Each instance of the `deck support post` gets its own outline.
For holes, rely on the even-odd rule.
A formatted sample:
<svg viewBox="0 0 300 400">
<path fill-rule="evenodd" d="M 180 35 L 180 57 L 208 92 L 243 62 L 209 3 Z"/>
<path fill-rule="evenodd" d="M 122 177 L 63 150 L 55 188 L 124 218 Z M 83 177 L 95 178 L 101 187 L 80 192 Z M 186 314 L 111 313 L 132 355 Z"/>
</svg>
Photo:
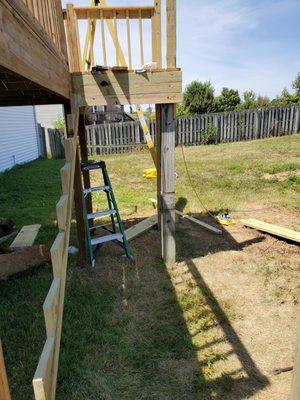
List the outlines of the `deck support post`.
<svg viewBox="0 0 300 400">
<path fill-rule="evenodd" d="M 78 259 L 78 264 L 81 266 L 86 266 L 88 263 L 87 245 L 86 238 L 86 233 L 84 220 L 83 203 L 83 192 L 80 163 L 81 165 L 80 156 L 80 149 L 78 143 L 76 150 L 76 156 L 74 182 L 74 198 L 76 219 L 77 237 L 79 250 Z M 67 116 L 66 120 L 67 124 L 67 136 L 70 137 L 74 135 L 74 130 L 72 125 L 73 119 Z M 84 116 L 79 114 L 78 127 L 78 137 L 82 136 L 82 129 L 84 132 Z M 65 104 L 65 112 L 69 111 L 72 108 L 70 104 Z"/>
<path fill-rule="evenodd" d="M 174 189 L 174 180 L 175 176 L 174 165 L 175 141 L 175 104 L 162 104 L 156 106 L 158 125 L 157 124 L 158 143 L 157 147 L 158 151 L 157 178 L 158 186 L 158 214 L 161 230 L 161 238 L 162 258 L 166 264 L 171 264 L 175 262 L 176 256 L 175 233 L 175 212 Z"/>
</svg>

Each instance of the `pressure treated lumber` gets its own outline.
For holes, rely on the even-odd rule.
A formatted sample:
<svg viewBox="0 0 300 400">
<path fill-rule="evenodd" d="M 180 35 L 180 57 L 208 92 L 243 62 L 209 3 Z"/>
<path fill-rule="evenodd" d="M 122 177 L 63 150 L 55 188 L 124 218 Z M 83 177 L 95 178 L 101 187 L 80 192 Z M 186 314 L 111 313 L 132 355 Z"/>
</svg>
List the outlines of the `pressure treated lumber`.
<svg viewBox="0 0 300 400">
<path fill-rule="evenodd" d="M 40 224 L 37 224 L 33 225 L 26 225 L 22 227 L 22 228 L 10 246 L 11 251 L 12 250 L 19 250 L 29 246 L 32 246 L 36 237 L 41 226 Z"/>
<path fill-rule="evenodd" d="M 160 129 L 160 159 L 159 168 L 156 173 L 160 175 L 161 192 L 159 195 L 160 198 L 158 202 L 161 208 L 160 215 L 162 258 L 166 264 L 171 264 L 175 262 L 176 255 L 175 234 L 175 204 L 174 197 L 175 183 L 174 179 L 175 175 L 174 166 L 175 140 L 175 104 L 163 104 L 160 107 L 159 117 L 160 115 L 160 121 L 159 125 Z"/>
<path fill-rule="evenodd" d="M 103 105 L 128 104 L 151 104 L 174 103 L 182 101 L 182 72 L 177 70 L 169 71 L 160 71 L 158 72 L 154 70 L 153 72 L 146 72 L 142 74 L 138 74 L 133 71 L 124 72 L 122 71 L 106 71 L 98 75 L 87 72 L 80 74 L 72 74 L 74 91 L 79 97 L 80 106 L 94 105 L 103 104 Z"/>
<path fill-rule="evenodd" d="M 253 219 L 241 219 L 241 224 L 242 222 L 245 226 L 249 227 L 280 237 L 299 243 L 300 243 L 300 232 L 299 232 L 292 230 L 279 226 L 271 224 L 261 221 Z"/>
<path fill-rule="evenodd" d="M 116 19 L 126 19 L 126 13 L 130 19 L 138 19 L 141 12 L 141 19 L 150 19 L 154 12 L 154 7 L 150 6 L 114 6 L 98 5 L 100 6 L 80 7 L 74 7 L 74 11 L 76 12 L 77 19 L 89 19 L 87 18 L 96 19 L 101 19 L 100 11 L 103 11 L 103 15 L 105 19 L 114 19 L 114 13 L 116 13 Z M 64 18 L 66 18 L 66 14 L 65 9 L 63 13 Z"/>
<path fill-rule="evenodd" d="M 133 226 L 125 230 L 126 237 L 127 241 L 131 241 L 132 240 L 151 229 L 152 228 L 156 225 L 157 225 L 158 219 L 157 215 L 154 215 L 150 217 L 145 219 Z"/>
<path fill-rule="evenodd" d="M 63 56 L 41 26 L 28 9 L 21 1 L 15 0 L 0 0 L 0 62 L 0 66 L 19 75 L 60 96 L 66 99 L 69 97 L 71 86 L 70 76 L 67 64 Z"/>
<path fill-rule="evenodd" d="M 6 369 L 5 365 L 1 339 L 0 340 L 0 399 L 3 400 L 11 400 L 9 389 L 8 381 L 7 376 Z"/>
<path fill-rule="evenodd" d="M 300 308 L 298 308 L 297 332 L 296 344 L 295 348 L 294 363 L 293 374 L 292 389 L 291 400 L 300 400 Z"/>
<path fill-rule="evenodd" d="M 176 65 L 176 0 L 166 0 L 166 21 L 167 25 L 166 30 L 166 36 L 167 42 L 166 47 L 167 55 L 166 53 L 167 62 L 167 66 L 170 67 L 175 67 Z"/>
<path fill-rule="evenodd" d="M 213 226 L 206 223 L 195 218 L 184 213 L 180 211 L 176 210 L 176 214 L 177 214 L 184 219 L 188 219 L 190 221 L 199 225 L 205 229 L 217 234 L 221 235 L 223 233 L 222 230 L 219 229 L 214 227 Z"/>
</svg>

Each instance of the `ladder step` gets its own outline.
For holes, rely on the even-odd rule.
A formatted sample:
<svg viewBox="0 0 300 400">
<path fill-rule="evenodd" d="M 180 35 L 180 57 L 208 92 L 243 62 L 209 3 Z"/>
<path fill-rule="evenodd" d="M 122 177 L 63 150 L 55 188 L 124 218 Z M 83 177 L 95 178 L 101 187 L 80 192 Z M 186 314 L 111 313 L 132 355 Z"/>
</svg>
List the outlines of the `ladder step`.
<svg viewBox="0 0 300 400">
<path fill-rule="evenodd" d="M 98 186 L 96 187 L 95 187 L 84 189 L 84 194 L 88 194 L 93 192 L 102 191 L 109 191 L 110 189 L 110 187 L 108 186 Z"/>
<path fill-rule="evenodd" d="M 95 245 L 103 243 L 114 240 L 119 240 L 123 237 L 121 233 L 115 233 L 117 234 L 112 234 L 100 237 L 92 238 L 91 240 L 91 244 L 94 245 Z"/>
<path fill-rule="evenodd" d="M 87 218 L 90 219 L 108 216 L 115 214 L 116 214 L 116 210 L 114 209 L 108 209 L 108 210 L 96 212 L 87 214 Z"/>
</svg>

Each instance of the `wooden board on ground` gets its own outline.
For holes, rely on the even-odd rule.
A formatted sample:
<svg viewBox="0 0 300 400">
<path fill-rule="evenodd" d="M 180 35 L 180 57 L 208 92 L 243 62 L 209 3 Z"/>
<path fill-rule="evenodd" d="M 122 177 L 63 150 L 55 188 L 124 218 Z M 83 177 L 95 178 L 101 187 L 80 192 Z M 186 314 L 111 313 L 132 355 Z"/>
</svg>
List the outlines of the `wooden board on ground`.
<svg viewBox="0 0 300 400">
<path fill-rule="evenodd" d="M 239 220 L 246 226 L 249 227 L 280 237 L 299 243 L 300 243 L 300 232 L 299 232 L 279 226 L 271 224 L 261 221 L 253 219 L 243 219 Z"/>
<path fill-rule="evenodd" d="M 3 400 L 9 400 L 11 399 L 9 389 L 7 375 L 5 366 L 1 340 L 0 341 L 0 399 Z"/>
<path fill-rule="evenodd" d="M 15 250 L 23 249 L 23 248 L 27 247 L 32 246 L 36 237 L 41 226 L 42 225 L 37 224 L 33 225 L 24 225 L 10 246 L 10 249 Z"/>
<path fill-rule="evenodd" d="M 158 219 L 157 215 L 154 215 L 150 217 L 145 219 L 133 226 L 129 228 L 125 231 L 127 241 L 129 241 L 135 238 L 145 232 L 149 230 L 157 224 L 158 220 Z"/>
<path fill-rule="evenodd" d="M 15 274 L 40 265 L 50 260 L 50 253 L 45 245 L 37 245 L 33 246 L 27 247 L 19 251 L 11 253 L 0 254 L 0 279 L 8 277 Z"/>
<path fill-rule="evenodd" d="M 187 219 L 189 220 L 214 233 L 222 235 L 223 231 L 210 225 L 197 219 L 177 210 L 174 212 L 180 216 L 185 219 Z"/>
</svg>

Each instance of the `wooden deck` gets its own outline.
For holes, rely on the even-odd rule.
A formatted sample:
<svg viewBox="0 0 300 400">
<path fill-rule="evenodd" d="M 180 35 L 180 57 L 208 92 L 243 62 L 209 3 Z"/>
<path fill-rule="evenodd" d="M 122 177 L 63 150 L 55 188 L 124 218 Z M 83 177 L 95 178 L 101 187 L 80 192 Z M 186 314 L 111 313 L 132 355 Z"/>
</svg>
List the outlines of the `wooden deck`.
<svg viewBox="0 0 300 400">
<path fill-rule="evenodd" d="M 70 98 L 71 80 L 68 66 L 66 49 L 58 45 L 58 33 L 64 34 L 60 26 L 52 29 L 56 42 L 49 34 L 32 12 L 19 0 L 0 0 L 0 106 L 38 104 L 61 103 Z M 57 0 L 51 0 L 56 6 L 55 10 L 59 11 Z"/>
</svg>

